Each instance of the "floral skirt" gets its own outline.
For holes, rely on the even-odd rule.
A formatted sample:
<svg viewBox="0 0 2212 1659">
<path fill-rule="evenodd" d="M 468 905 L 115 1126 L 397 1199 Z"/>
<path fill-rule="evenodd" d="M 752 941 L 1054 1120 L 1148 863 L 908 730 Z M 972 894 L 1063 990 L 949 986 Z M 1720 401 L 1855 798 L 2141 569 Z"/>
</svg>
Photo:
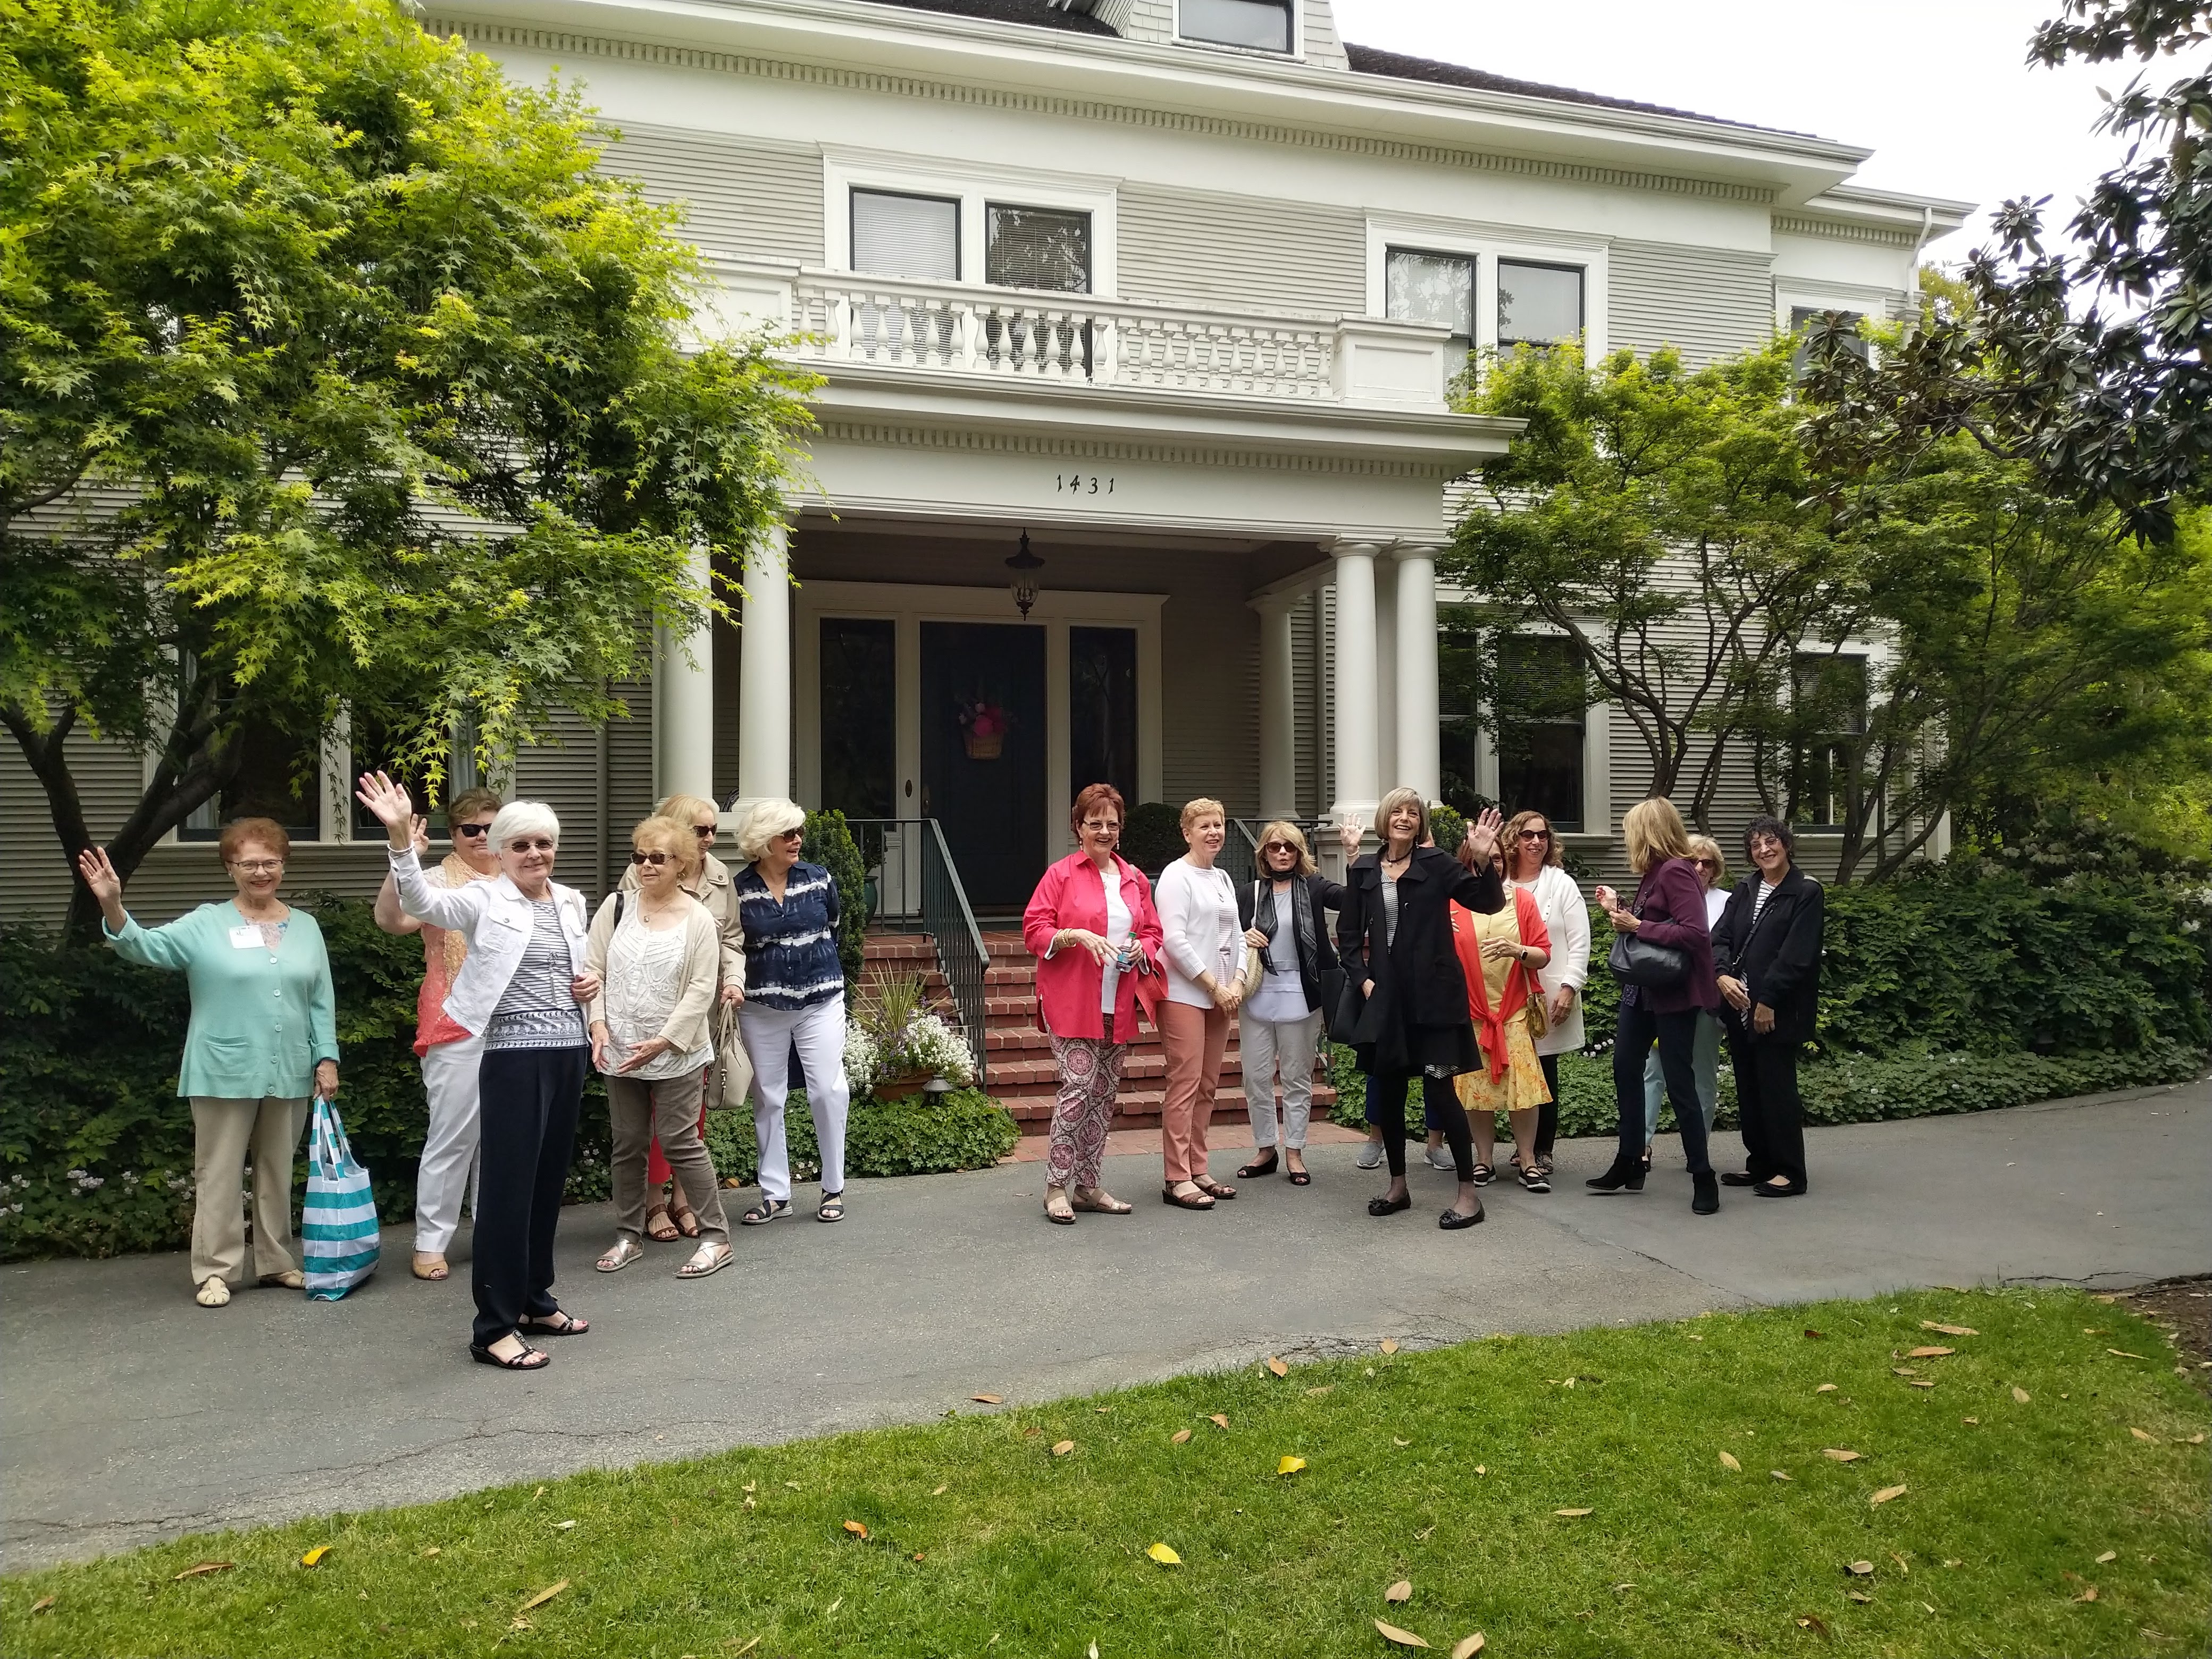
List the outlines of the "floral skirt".
<svg viewBox="0 0 2212 1659">
<path fill-rule="evenodd" d="M 1516 1010 L 1505 1022 L 1506 1065 L 1503 1076 L 1492 1079 L 1486 1057 L 1480 1068 L 1460 1073 L 1453 1079 L 1458 1098 L 1467 1109 L 1499 1111 L 1533 1109 L 1552 1099 L 1528 1029 L 1526 1010 Z"/>
</svg>

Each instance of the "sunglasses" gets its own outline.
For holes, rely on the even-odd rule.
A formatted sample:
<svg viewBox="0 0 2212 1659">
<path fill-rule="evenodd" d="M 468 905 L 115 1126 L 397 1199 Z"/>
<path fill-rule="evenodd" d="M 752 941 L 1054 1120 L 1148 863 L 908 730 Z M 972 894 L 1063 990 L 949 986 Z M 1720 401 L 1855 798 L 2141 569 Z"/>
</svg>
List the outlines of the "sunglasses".
<svg viewBox="0 0 2212 1659">
<path fill-rule="evenodd" d="M 669 855 L 662 851 L 634 851 L 630 856 L 630 863 L 635 866 L 650 866 L 658 867 L 668 862 Z"/>
<path fill-rule="evenodd" d="M 1696 867 L 1718 870 L 1719 866 L 1718 860 L 1711 858 L 1698 857 L 1692 860 Z"/>
<path fill-rule="evenodd" d="M 551 852 L 556 849 L 557 843 L 551 839 L 542 837 L 526 840 L 518 838 L 507 843 L 507 850 L 516 853 L 529 852 Z"/>
<path fill-rule="evenodd" d="M 489 820 L 479 823 L 465 823 L 453 826 L 452 832 L 455 837 L 477 838 L 487 835 L 491 826 Z"/>
<path fill-rule="evenodd" d="M 1525 829 L 1518 833 L 1518 838 L 1524 841 L 1549 841 L 1551 833 L 1547 830 Z"/>
<path fill-rule="evenodd" d="M 714 836 L 718 832 L 716 824 L 693 825 L 695 836 L 703 839 Z"/>
</svg>

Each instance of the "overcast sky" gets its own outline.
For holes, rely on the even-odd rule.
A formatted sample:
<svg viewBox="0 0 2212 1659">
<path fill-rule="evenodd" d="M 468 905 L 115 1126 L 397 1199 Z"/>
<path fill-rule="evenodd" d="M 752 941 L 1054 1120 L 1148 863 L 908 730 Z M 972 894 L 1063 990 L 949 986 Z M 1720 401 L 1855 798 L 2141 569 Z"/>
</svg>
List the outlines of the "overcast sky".
<svg viewBox="0 0 2212 1659">
<path fill-rule="evenodd" d="M 1340 32 L 1350 41 L 1473 65 L 1499 73 L 1829 137 L 1874 149 L 1857 178 L 1862 184 L 1978 202 L 1984 210 L 1960 233 L 1931 246 L 1930 258 L 1954 263 L 1983 237 L 1987 210 L 2010 196 L 2053 196 L 2046 222 L 2062 225 L 2088 183 L 2118 161 L 2121 148 L 2089 129 L 2100 109 L 2096 86 L 2118 90 L 2133 70 L 2129 64 L 2032 70 L 2022 60 L 2036 24 L 2059 9 L 2057 0 L 1860 0 L 1848 7 L 1780 0 L 1333 0 Z M 2156 85 L 2180 76 L 2171 59 L 2152 67 Z"/>
</svg>

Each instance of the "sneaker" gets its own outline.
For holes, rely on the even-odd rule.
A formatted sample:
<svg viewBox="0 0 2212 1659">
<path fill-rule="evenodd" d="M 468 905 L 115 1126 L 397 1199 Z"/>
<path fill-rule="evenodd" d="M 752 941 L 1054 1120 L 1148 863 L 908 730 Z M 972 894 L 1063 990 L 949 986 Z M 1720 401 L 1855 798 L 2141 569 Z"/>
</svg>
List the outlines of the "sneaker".
<svg viewBox="0 0 2212 1659">
<path fill-rule="evenodd" d="M 1433 1169 L 1455 1172 L 1456 1165 L 1449 1147 L 1445 1146 L 1427 1147 L 1425 1153 L 1425 1161 Z"/>
<path fill-rule="evenodd" d="M 1356 1158 L 1357 1166 L 1363 1170 L 1374 1170 L 1382 1164 L 1384 1157 L 1384 1147 L 1380 1140 L 1368 1140 L 1363 1144 Z"/>
</svg>

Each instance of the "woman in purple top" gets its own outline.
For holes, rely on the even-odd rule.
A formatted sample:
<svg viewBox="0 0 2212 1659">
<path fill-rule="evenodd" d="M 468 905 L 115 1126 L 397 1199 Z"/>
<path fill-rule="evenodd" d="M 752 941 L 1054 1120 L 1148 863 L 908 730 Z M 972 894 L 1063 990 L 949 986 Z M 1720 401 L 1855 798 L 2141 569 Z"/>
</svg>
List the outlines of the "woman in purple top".
<svg viewBox="0 0 2212 1659">
<path fill-rule="evenodd" d="M 1642 1079 L 1655 1040 L 1693 1183 L 1693 1212 L 1710 1215 L 1718 1209 L 1718 1183 L 1707 1156 L 1707 1130 L 1695 1085 L 1692 1059 L 1698 1012 L 1717 1013 L 1720 1004 L 1702 884 L 1692 864 L 1685 826 L 1671 800 L 1658 797 L 1640 801 L 1623 817 L 1623 836 L 1631 867 L 1641 877 L 1634 900 L 1625 908 L 1611 888 L 1599 885 L 1595 894 L 1614 930 L 1680 952 L 1688 961 L 1681 978 L 1662 985 L 1622 983 L 1613 1060 L 1620 1140 L 1610 1170 L 1585 1183 L 1601 1194 L 1642 1190 L 1644 1176 L 1642 1161 L 1647 1137 Z"/>
</svg>

